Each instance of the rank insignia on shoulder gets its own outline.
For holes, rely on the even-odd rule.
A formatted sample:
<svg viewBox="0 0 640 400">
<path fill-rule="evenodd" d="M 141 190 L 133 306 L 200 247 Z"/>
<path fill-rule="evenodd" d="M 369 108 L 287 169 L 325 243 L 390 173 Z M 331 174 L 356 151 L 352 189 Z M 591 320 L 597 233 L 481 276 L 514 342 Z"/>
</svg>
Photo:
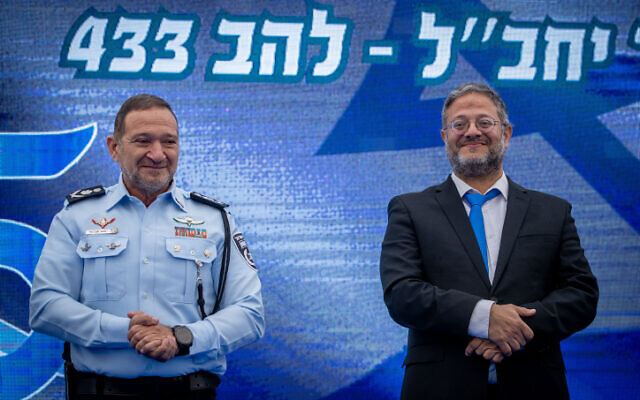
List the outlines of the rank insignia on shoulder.
<svg viewBox="0 0 640 400">
<path fill-rule="evenodd" d="M 103 186 L 99 185 L 92 187 L 78 190 L 66 196 L 67 200 L 70 205 L 77 202 L 93 197 L 100 196 L 104 195 L 106 192 Z"/>
<path fill-rule="evenodd" d="M 190 198 L 195 201 L 212 206 L 221 210 L 229 206 L 228 205 L 228 204 L 222 202 L 201 194 L 196 192 L 191 192 L 190 194 Z"/>
</svg>

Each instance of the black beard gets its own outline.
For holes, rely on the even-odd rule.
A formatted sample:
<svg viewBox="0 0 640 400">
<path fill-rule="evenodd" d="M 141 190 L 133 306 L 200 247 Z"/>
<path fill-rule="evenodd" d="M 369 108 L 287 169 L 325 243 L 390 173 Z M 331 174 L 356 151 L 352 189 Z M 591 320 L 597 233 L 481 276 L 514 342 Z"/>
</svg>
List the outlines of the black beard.
<svg viewBox="0 0 640 400">
<path fill-rule="evenodd" d="M 504 143 L 503 138 L 500 138 L 501 143 L 499 147 L 495 148 L 490 147 L 484 158 L 475 158 L 463 160 L 460 158 L 459 153 L 454 153 L 449 146 L 445 146 L 446 148 L 447 157 L 454 171 L 458 176 L 471 177 L 483 177 L 499 170 L 501 166 L 504 154 Z"/>
</svg>

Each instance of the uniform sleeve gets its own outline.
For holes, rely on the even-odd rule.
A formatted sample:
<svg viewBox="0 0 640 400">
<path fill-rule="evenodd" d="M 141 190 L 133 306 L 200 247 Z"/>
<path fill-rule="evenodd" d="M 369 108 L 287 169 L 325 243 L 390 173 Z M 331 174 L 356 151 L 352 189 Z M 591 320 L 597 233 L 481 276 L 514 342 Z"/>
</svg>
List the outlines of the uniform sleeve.
<svg viewBox="0 0 640 400">
<path fill-rule="evenodd" d="M 401 198 L 396 197 L 389 203 L 387 228 L 383 242 L 380 261 L 380 273 L 384 294 L 384 300 L 392 319 L 402 326 L 414 329 L 437 332 L 459 336 L 468 335 L 470 317 L 476 305 L 481 299 L 480 297 L 454 289 L 442 289 L 426 280 L 423 268 L 429 268 L 429 260 L 424 260 L 421 253 L 414 223 L 408 210 Z"/>
<path fill-rule="evenodd" d="M 84 347 L 120 348 L 129 346 L 127 335 L 129 318 L 120 317 L 91 308 L 78 302 L 82 280 L 83 262 L 75 252 L 77 244 L 62 220 L 65 209 L 55 216 L 35 271 L 30 300 L 29 322 L 32 329 Z"/>
<path fill-rule="evenodd" d="M 228 214 L 231 232 L 230 245 L 231 254 L 226 284 L 220 310 L 206 319 L 186 325 L 193 333 L 194 339 L 190 351 L 191 355 L 199 355 L 211 359 L 215 359 L 260 339 L 264 334 L 265 325 L 263 305 L 261 295 L 261 285 L 256 268 L 249 264 L 253 262 L 249 255 L 245 256 L 240 251 L 234 237 L 240 232 L 233 218 Z"/>
</svg>

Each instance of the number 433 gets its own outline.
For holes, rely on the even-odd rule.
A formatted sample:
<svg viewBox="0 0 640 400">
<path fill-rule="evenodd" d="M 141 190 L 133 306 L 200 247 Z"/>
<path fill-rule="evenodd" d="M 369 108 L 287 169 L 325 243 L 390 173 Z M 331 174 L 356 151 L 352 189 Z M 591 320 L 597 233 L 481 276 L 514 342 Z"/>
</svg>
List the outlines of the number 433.
<svg viewBox="0 0 640 400">
<path fill-rule="evenodd" d="M 175 80 L 184 79 L 192 72 L 196 58 L 194 43 L 199 29 L 200 21 L 198 15 L 173 14 L 163 11 L 153 14 L 131 14 L 121 9 L 112 13 L 101 13 L 91 7 L 79 17 L 68 32 L 62 47 L 59 66 L 64 67 L 72 67 L 77 69 L 76 78 L 161 79 Z"/>
</svg>

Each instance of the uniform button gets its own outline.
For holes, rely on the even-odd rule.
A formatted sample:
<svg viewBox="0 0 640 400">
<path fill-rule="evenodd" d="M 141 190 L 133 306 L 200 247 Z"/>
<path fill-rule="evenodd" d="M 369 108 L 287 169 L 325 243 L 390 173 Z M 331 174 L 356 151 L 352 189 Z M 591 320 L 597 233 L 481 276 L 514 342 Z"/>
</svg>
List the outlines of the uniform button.
<svg viewBox="0 0 640 400">
<path fill-rule="evenodd" d="M 195 250 L 191 250 L 190 253 L 191 255 L 195 255 Z"/>
<path fill-rule="evenodd" d="M 98 251 L 99 253 L 103 251 L 102 247 L 100 247 L 97 249 L 97 253 Z"/>
<path fill-rule="evenodd" d="M 148 298 L 148 294 L 147 292 L 143 292 L 142 295 L 143 298 L 146 299 Z"/>
<path fill-rule="evenodd" d="M 143 261 L 145 264 L 149 264 L 149 259 L 145 257 L 143 260 Z"/>
</svg>

